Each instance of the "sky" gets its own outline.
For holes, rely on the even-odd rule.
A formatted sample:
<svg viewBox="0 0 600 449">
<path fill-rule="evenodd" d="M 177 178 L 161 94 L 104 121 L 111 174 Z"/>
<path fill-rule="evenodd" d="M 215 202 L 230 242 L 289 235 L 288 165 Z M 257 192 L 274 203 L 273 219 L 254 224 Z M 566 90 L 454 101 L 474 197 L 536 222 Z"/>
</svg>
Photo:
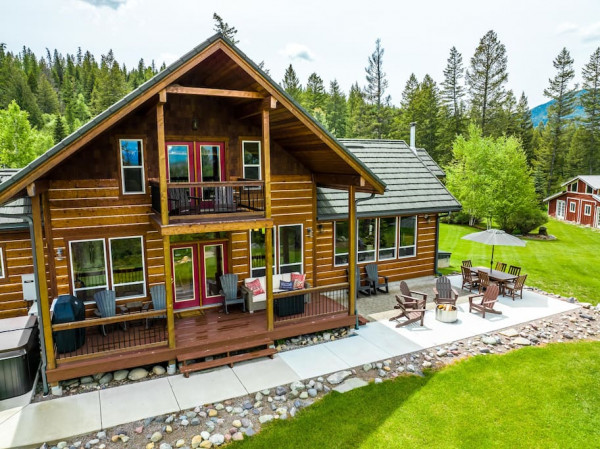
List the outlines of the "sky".
<svg viewBox="0 0 600 449">
<path fill-rule="evenodd" d="M 412 72 L 420 80 L 428 73 L 440 84 L 450 49 L 454 45 L 462 55 L 466 68 L 479 41 L 488 30 L 493 29 L 507 49 L 509 78 L 508 86 L 518 97 L 523 90 L 528 97 L 530 107 L 546 102 L 543 92 L 554 72 L 552 61 L 565 46 L 575 60 L 576 82 L 581 84 L 581 69 L 595 49 L 600 46 L 600 0 L 503 0 L 498 1 L 472 0 L 369 1 L 281 0 L 0 0 L 0 41 L 6 44 L 9 51 L 17 52 L 26 45 L 39 56 L 45 55 L 45 49 L 57 49 L 62 53 L 75 53 L 78 47 L 92 52 L 98 60 L 112 48 L 118 61 L 132 67 L 143 57 L 146 62 L 155 60 L 158 67 L 163 61 L 168 64 L 214 34 L 212 14 L 216 12 L 228 23 L 237 28 L 238 47 L 257 63 L 263 61 L 275 80 L 281 82 L 285 69 L 292 63 L 303 85 L 313 71 L 322 77 L 328 87 L 330 80 L 337 79 L 346 93 L 354 82 L 365 85 L 365 69 L 378 37 L 384 49 L 383 68 L 388 78 L 392 103 L 398 106 L 405 83 Z"/>
</svg>

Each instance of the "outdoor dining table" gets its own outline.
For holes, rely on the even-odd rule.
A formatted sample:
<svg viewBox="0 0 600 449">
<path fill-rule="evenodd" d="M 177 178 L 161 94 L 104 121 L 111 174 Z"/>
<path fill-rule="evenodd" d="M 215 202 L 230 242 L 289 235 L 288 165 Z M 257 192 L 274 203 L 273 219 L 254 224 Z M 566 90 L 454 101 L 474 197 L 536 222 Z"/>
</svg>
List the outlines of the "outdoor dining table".
<svg viewBox="0 0 600 449">
<path fill-rule="evenodd" d="M 489 276 L 491 281 L 496 281 L 499 285 L 503 295 L 504 291 L 504 285 L 505 283 L 514 281 L 518 276 L 497 270 L 495 270 L 485 267 L 471 267 L 470 270 L 476 275 L 479 271 L 487 273 Z"/>
</svg>

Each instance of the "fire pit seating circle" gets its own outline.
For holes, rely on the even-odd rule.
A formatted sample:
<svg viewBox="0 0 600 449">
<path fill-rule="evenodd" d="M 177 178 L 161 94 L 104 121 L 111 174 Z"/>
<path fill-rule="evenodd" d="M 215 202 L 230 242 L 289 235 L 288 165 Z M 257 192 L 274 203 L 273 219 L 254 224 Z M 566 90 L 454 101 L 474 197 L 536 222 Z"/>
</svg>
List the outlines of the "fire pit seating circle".
<svg viewBox="0 0 600 449">
<path fill-rule="evenodd" d="M 435 316 L 436 320 L 446 323 L 452 323 L 458 321 L 457 312 L 457 307 L 453 305 L 449 304 L 441 304 L 435 307 Z"/>
</svg>

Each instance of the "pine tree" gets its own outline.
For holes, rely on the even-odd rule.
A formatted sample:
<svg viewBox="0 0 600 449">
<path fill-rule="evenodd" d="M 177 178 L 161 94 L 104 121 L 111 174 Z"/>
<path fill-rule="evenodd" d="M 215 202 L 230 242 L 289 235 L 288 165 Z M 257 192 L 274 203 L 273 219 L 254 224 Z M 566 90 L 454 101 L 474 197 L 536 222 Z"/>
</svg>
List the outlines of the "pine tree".
<svg viewBox="0 0 600 449">
<path fill-rule="evenodd" d="M 330 82 L 330 88 L 326 106 L 326 115 L 329 131 L 337 137 L 341 138 L 345 137 L 346 129 L 347 113 L 346 98 L 344 94 L 341 90 L 337 79 Z"/>
<path fill-rule="evenodd" d="M 363 138 L 367 137 L 367 132 L 365 128 L 366 102 L 365 104 L 364 94 L 359 86 L 357 82 L 351 86 L 348 97 L 347 110 L 346 137 L 353 138 Z"/>
<path fill-rule="evenodd" d="M 365 68 L 367 84 L 365 91 L 367 101 L 374 106 L 375 123 L 373 125 L 376 138 L 381 139 L 387 130 L 386 115 L 384 110 L 387 102 L 389 104 L 389 97 L 385 99 L 385 92 L 388 87 L 388 83 L 385 72 L 383 72 L 383 60 L 384 50 L 381 46 L 381 41 L 377 38 L 375 51 L 371 55 L 368 60 L 368 66 Z"/>
<path fill-rule="evenodd" d="M 523 92 L 517 105 L 515 114 L 516 124 L 516 130 L 515 134 L 520 140 L 527 159 L 527 163 L 531 165 L 534 153 L 533 130 L 533 125 L 527 98 Z"/>
<path fill-rule="evenodd" d="M 593 174 L 600 169 L 600 150 L 598 147 L 600 144 L 600 46 L 591 55 L 589 62 L 583 68 L 582 74 L 583 82 L 583 91 L 580 98 L 585 114 L 583 124 L 587 131 L 587 138 L 585 159 L 587 163 L 586 172 Z M 583 171 L 577 174 L 585 173 Z"/>
<path fill-rule="evenodd" d="M 287 69 L 286 69 L 282 83 L 283 87 L 288 94 L 297 101 L 300 103 L 303 91 L 302 87 L 294 69 L 291 63 Z"/>
<path fill-rule="evenodd" d="M 127 87 L 124 76 L 117 62 L 114 57 L 113 51 L 109 50 L 108 54 L 102 56 L 101 67 L 95 82 L 94 88 L 92 94 L 92 110 L 96 115 L 123 97 L 127 92 Z"/>
<path fill-rule="evenodd" d="M 306 85 L 306 89 L 303 98 L 303 105 L 309 112 L 314 114 L 314 110 L 319 109 L 324 112 L 326 98 L 327 96 L 322 78 L 313 72 L 309 77 Z"/>
<path fill-rule="evenodd" d="M 471 61 L 471 65 L 466 75 L 467 83 L 469 87 L 471 108 L 471 118 L 481 129 L 484 136 L 491 135 L 502 135 L 501 131 L 494 126 L 494 121 L 502 109 L 506 94 L 505 87 L 508 78 L 507 67 L 507 59 L 505 46 L 499 41 L 495 32 L 491 29 L 482 37 Z"/>
<path fill-rule="evenodd" d="M 460 135 L 465 131 L 464 104 L 465 89 L 462 80 L 464 77 L 464 69 L 462 56 L 454 46 L 450 50 L 450 55 L 447 61 L 447 65 L 443 72 L 444 76 L 444 81 L 442 82 L 441 97 L 442 105 L 448 109 L 449 122 L 448 130 L 452 133 L 452 141 L 456 135 Z"/>
<path fill-rule="evenodd" d="M 548 139 L 547 146 L 550 152 L 546 175 L 546 194 L 550 193 L 565 176 L 565 166 L 566 150 L 565 129 L 568 124 L 568 116 L 572 114 L 574 109 L 576 87 L 569 86 L 574 77 L 573 61 L 567 49 L 563 48 L 553 63 L 557 72 L 554 78 L 549 80 L 549 87 L 544 90 L 544 95 L 554 101 L 548 108 Z"/>
<path fill-rule="evenodd" d="M 227 23 L 215 12 L 213 15 L 213 19 L 215 22 L 213 30 L 220 33 L 235 45 L 240 41 L 234 38 L 238 32 L 236 28 L 231 26 Z"/>
<path fill-rule="evenodd" d="M 42 113 L 51 114 L 57 114 L 59 111 L 59 102 L 58 97 L 55 90 L 54 90 L 47 77 L 44 73 L 41 73 L 38 82 L 37 103 Z"/>
<path fill-rule="evenodd" d="M 66 133 L 64 125 L 62 119 L 60 115 L 57 115 L 56 118 L 53 135 L 54 141 L 55 144 L 63 140 L 67 133 Z"/>
</svg>

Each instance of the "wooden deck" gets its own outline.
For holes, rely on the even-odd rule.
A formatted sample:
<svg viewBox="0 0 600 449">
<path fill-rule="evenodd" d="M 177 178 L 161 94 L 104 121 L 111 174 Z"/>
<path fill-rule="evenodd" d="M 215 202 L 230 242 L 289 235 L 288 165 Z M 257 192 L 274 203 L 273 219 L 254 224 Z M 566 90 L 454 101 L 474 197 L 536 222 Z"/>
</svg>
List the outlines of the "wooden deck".
<svg viewBox="0 0 600 449">
<path fill-rule="evenodd" d="M 70 361 L 62 357 L 57 368 L 47 371 L 48 381 L 53 382 L 97 373 L 167 362 L 199 351 L 215 349 L 226 346 L 233 341 L 247 340 L 249 347 L 254 342 L 260 342 L 268 339 L 273 341 L 298 335 L 351 325 L 355 324 L 355 317 L 342 312 L 319 316 L 295 316 L 293 320 L 277 322 L 274 330 L 267 331 L 267 319 L 265 311 L 258 311 L 254 313 L 245 313 L 233 307 L 227 315 L 218 308 L 205 309 L 197 316 L 175 319 L 176 349 L 169 349 L 165 343 L 155 343 L 142 349 L 124 350 L 107 354 L 99 353 L 92 357 Z M 101 348 L 103 336 L 95 328 L 86 343 Z M 129 326 L 126 332 L 119 328 L 109 330 L 106 334 L 128 332 L 145 332 L 143 326 Z M 154 326 L 159 325 L 161 320 L 157 320 Z"/>
</svg>

